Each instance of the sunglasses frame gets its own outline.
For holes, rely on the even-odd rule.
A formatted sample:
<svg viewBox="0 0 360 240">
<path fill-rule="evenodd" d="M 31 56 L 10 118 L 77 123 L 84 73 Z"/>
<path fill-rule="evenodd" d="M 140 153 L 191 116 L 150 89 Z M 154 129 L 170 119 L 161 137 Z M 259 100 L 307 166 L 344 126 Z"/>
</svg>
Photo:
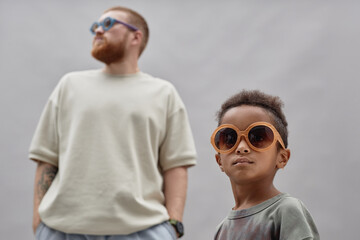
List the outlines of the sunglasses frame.
<svg viewBox="0 0 360 240">
<path fill-rule="evenodd" d="M 280 135 L 274 126 L 269 123 L 265 122 L 255 122 L 248 126 L 244 131 L 240 131 L 237 127 L 231 124 L 223 124 L 216 128 L 211 137 L 211 143 L 215 150 L 219 153 L 225 154 L 234 151 L 238 146 L 241 140 L 241 137 L 244 136 L 244 138 L 249 147 L 256 151 L 261 152 L 263 152 L 269 149 L 278 141 L 283 148 L 286 149 L 282 139 Z M 248 137 L 249 132 L 256 126 L 265 126 L 271 129 L 273 133 L 274 137 L 273 142 L 268 146 L 264 148 L 258 148 L 251 144 L 251 143 Z M 236 142 L 233 147 L 227 150 L 221 150 L 216 146 L 215 141 L 216 134 L 217 134 L 219 130 L 220 130 L 225 128 L 229 128 L 235 130 L 237 134 L 237 138 Z"/>
<path fill-rule="evenodd" d="M 93 30 L 94 25 L 97 24 L 97 29 L 100 25 L 102 27 L 104 31 L 107 31 L 112 28 L 115 23 L 119 23 L 127 27 L 131 30 L 133 31 L 137 31 L 138 29 L 138 28 L 134 26 L 129 24 L 116 19 L 110 17 L 106 17 L 103 21 L 99 22 L 95 22 L 91 25 L 90 30 L 91 33 L 95 35 L 96 34 L 95 30 Z M 104 26 L 104 22 L 107 20 L 110 20 L 110 25 L 107 27 Z"/>
</svg>

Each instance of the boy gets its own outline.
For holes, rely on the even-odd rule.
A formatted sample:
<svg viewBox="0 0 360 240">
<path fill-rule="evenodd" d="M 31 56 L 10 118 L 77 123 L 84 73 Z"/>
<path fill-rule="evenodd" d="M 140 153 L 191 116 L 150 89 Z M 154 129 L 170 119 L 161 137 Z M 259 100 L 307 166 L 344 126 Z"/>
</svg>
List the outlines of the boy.
<svg viewBox="0 0 360 240">
<path fill-rule="evenodd" d="M 290 151 L 287 147 L 287 122 L 282 110 L 283 104 L 279 97 L 271 96 L 256 90 L 252 91 L 244 90 L 230 98 L 223 104 L 217 116 L 219 126 L 212 135 L 211 142 L 217 153 L 215 157 L 220 168 L 230 179 L 235 201 L 235 205 L 230 213 L 219 226 L 215 236 L 215 240 L 282 239 L 286 240 L 313 239 L 319 239 L 318 231 L 310 214 L 301 201 L 285 193 L 282 193 L 274 187 L 273 182 L 277 170 L 285 167 L 290 157 Z"/>
</svg>

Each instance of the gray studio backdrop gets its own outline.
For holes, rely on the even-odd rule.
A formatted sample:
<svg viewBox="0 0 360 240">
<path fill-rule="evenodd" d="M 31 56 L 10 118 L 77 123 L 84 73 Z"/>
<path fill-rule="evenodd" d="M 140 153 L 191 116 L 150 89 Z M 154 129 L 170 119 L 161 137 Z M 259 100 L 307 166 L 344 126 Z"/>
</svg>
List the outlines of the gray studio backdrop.
<svg viewBox="0 0 360 240">
<path fill-rule="evenodd" d="M 1 195 L 0 202 L 0 239 L 33 239 L 31 227 L 32 213 L 32 195 L 35 164 L 27 159 L 27 151 L 40 114 L 49 95 L 62 75 L 70 71 L 98 68 L 103 66 L 91 58 L 90 51 L 92 37 L 88 31 L 90 24 L 100 16 L 103 10 L 115 5 L 123 5 L 133 8 L 143 14 L 148 21 L 151 31 L 150 42 L 140 61 L 141 70 L 168 80 L 176 86 L 187 107 L 198 152 L 198 165 L 190 170 L 188 197 L 184 220 L 187 240 L 207 240 L 212 238 L 217 225 L 230 210 L 233 205 L 233 198 L 228 179 L 217 167 L 209 138 L 216 125 L 215 113 L 226 98 L 242 89 L 260 89 L 268 93 L 278 95 L 285 101 L 285 111 L 289 122 L 291 158 L 287 167 L 278 173 L 275 184 L 281 190 L 301 199 L 308 207 L 316 222 L 323 239 L 357 239 L 360 195 L 358 188 L 360 182 L 359 171 L 360 118 L 359 69 L 360 16 L 358 12 L 360 5 L 357 1 L 214 1 L 209 0 L 163 1 L 136 0 L 118 1 L 50 1 L 0 0 L 0 62 L 1 80 L 0 107 L 1 111 L 0 138 L 1 161 L 0 176 Z"/>
</svg>

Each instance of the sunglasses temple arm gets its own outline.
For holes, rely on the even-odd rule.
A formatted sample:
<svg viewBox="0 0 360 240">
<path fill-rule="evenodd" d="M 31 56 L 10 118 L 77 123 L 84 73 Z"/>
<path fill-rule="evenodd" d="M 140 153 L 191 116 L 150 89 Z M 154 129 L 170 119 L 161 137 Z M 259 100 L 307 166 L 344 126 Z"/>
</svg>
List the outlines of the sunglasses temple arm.
<svg viewBox="0 0 360 240">
<path fill-rule="evenodd" d="M 282 139 L 280 135 L 278 134 L 277 138 L 279 139 L 277 140 L 284 149 L 286 149 L 286 148 Z"/>
<path fill-rule="evenodd" d="M 136 27 L 121 21 L 115 19 L 115 21 L 119 23 L 124 25 L 132 30 L 136 31 L 139 29 L 137 28 Z"/>
</svg>

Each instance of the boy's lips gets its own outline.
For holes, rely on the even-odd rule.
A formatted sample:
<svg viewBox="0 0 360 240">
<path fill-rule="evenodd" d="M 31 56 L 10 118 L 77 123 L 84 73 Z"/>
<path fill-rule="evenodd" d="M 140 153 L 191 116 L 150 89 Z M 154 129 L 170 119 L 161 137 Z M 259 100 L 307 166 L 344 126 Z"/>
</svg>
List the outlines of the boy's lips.
<svg viewBox="0 0 360 240">
<path fill-rule="evenodd" d="M 243 164 L 251 164 L 255 162 L 249 160 L 249 159 L 242 157 L 240 158 L 238 158 L 234 161 L 233 161 L 232 165 Z"/>
</svg>

